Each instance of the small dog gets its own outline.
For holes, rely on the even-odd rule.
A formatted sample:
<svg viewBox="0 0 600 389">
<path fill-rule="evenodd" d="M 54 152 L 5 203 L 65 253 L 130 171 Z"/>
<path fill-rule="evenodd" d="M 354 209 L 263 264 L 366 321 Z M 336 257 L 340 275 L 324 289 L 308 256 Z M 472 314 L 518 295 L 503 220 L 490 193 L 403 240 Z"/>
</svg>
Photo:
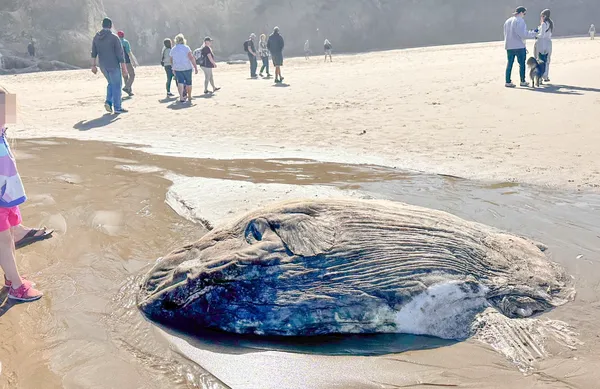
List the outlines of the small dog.
<svg viewBox="0 0 600 389">
<path fill-rule="evenodd" d="M 543 76 L 545 72 L 545 62 L 541 60 L 537 60 L 533 57 L 530 57 L 527 61 L 527 65 L 530 70 L 529 74 L 531 79 L 533 88 L 538 87 L 543 83 Z"/>
</svg>

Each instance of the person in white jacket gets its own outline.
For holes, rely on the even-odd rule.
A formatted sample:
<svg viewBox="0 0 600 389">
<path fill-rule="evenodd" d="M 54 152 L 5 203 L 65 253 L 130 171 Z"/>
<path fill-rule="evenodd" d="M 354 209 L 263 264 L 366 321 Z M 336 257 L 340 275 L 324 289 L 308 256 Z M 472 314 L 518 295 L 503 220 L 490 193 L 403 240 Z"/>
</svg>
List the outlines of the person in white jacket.
<svg viewBox="0 0 600 389">
<path fill-rule="evenodd" d="M 526 59 L 527 53 L 525 39 L 536 37 L 537 31 L 528 31 L 524 17 L 527 11 L 525 7 L 521 6 L 516 8 L 514 15 L 505 22 L 504 27 L 505 48 L 507 52 L 508 61 L 506 71 L 506 87 L 516 87 L 511 81 L 512 70 L 515 58 L 519 61 L 521 86 L 525 87 L 529 86 L 526 80 Z"/>
<path fill-rule="evenodd" d="M 543 77 L 544 81 L 546 82 L 550 81 L 548 76 L 552 53 L 552 36 L 554 25 L 552 20 L 550 17 L 550 9 L 546 9 L 540 14 L 541 19 L 536 42 L 534 46 L 534 57 L 545 62 L 545 71 Z"/>
<path fill-rule="evenodd" d="M 592 41 L 593 40 L 595 39 L 595 35 L 596 31 L 594 24 L 591 24 L 589 31 L 589 33 Z"/>
</svg>

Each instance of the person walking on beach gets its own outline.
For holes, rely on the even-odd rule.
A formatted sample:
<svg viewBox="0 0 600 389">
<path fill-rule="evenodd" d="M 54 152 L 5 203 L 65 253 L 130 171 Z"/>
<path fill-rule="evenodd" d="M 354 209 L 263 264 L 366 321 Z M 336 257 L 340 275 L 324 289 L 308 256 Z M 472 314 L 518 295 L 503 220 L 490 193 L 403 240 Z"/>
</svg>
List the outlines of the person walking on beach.
<svg viewBox="0 0 600 389">
<path fill-rule="evenodd" d="M 540 16 L 540 25 L 538 28 L 538 33 L 534 48 L 534 57 L 539 60 L 543 61 L 545 65 L 545 71 L 542 77 L 545 82 L 549 82 L 549 71 L 552 53 L 552 36 L 554 24 L 550 16 L 551 12 L 549 9 L 545 9 Z"/>
<path fill-rule="evenodd" d="M 595 39 L 595 35 L 596 31 L 595 26 L 594 24 L 591 24 L 589 31 L 589 33 L 592 41 L 593 40 Z"/>
<path fill-rule="evenodd" d="M 125 63 L 127 68 L 127 74 L 124 74 L 125 85 L 123 89 L 129 96 L 133 96 L 132 87 L 133 83 L 135 79 L 135 69 L 138 65 L 137 60 L 131 49 L 130 43 L 125 37 L 125 33 L 119 30 L 117 34 L 120 39 L 123 47 Z"/>
<path fill-rule="evenodd" d="M 24 188 L 17 168 L 15 159 L 10 149 L 6 136 L 6 124 L 16 118 L 16 97 L 8 93 L 4 88 L 0 87 L 0 177 L 0 184 L 2 191 L 0 198 L 0 267 L 4 273 L 4 287 L 9 289 L 7 298 L 18 301 L 28 302 L 40 299 L 44 294 L 35 288 L 33 283 L 25 278 L 19 273 L 16 258 L 15 243 L 12 228 L 19 226 L 22 220 L 19 208 L 26 200 Z"/>
<path fill-rule="evenodd" d="M 183 34 L 178 34 L 175 38 L 175 47 L 171 49 L 170 54 L 172 61 L 172 68 L 175 72 L 175 76 L 177 79 L 180 98 L 180 102 L 186 102 L 186 94 L 188 102 L 192 100 L 192 70 L 194 70 L 196 75 L 198 74 L 198 70 L 196 62 L 188 45 Z"/>
<path fill-rule="evenodd" d="M 122 77 L 127 75 L 127 68 L 125 62 L 122 45 L 119 37 L 112 33 L 112 20 L 106 17 L 102 22 L 102 30 L 97 33 L 93 39 L 91 52 L 92 60 L 92 72 L 96 75 L 98 70 L 97 59 L 98 59 L 101 72 L 105 77 L 108 83 L 105 104 L 105 108 L 107 112 L 112 113 L 114 107 L 114 113 L 118 114 L 129 112 L 122 108 L 121 87 L 122 89 Z"/>
<path fill-rule="evenodd" d="M 250 63 L 250 74 L 251 78 L 256 78 L 258 77 L 256 73 L 258 68 L 257 61 L 258 54 L 256 51 L 254 40 L 256 36 L 253 32 L 249 38 L 244 44 L 244 49 L 248 56 Z"/>
<path fill-rule="evenodd" d="M 511 80 L 512 68 L 516 57 L 519 64 L 520 72 L 521 86 L 525 87 L 529 86 L 526 80 L 526 57 L 527 53 L 525 41 L 528 38 L 534 38 L 538 31 L 528 31 L 524 17 L 527 11 L 526 7 L 520 6 L 515 9 L 514 15 L 507 20 L 504 25 L 504 37 L 508 60 L 505 77 L 505 87 L 515 87 Z"/>
<path fill-rule="evenodd" d="M 280 35 L 280 31 L 279 27 L 275 27 L 272 34 L 270 35 L 267 43 L 267 47 L 271 54 L 272 60 L 275 67 L 275 83 L 282 83 L 284 79 L 281 74 L 281 66 L 283 66 L 283 50 L 285 46 L 283 37 Z"/>
<path fill-rule="evenodd" d="M 217 66 L 211 46 L 212 46 L 212 39 L 209 37 L 204 37 L 204 44 L 200 51 L 199 62 L 200 66 L 203 71 L 205 76 L 204 89 L 204 94 L 209 94 L 208 86 L 209 82 L 213 89 L 213 93 L 221 89 L 216 87 L 214 82 L 213 69 L 217 67 Z"/>
<path fill-rule="evenodd" d="M 305 44 L 304 45 L 305 60 L 309 60 L 310 56 L 310 47 L 309 40 L 306 40 Z"/>
<path fill-rule="evenodd" d="M 173 45 L 172 39 L 166 38 L 163 42 L 164 47 L 163 48 L 161 56 L 161 65 L 165 69 L 167 79 L 166 84 L 167 97 L 171 97 L 175 96 L 171 93 L 171 86 L 174 76 L 172 68 L 172 60 L 170 56 L 170 52 Z"/>
<path fill-rule="evenodd" d="M 332 45 L 328 39 L 325 39 L 324 43 L 325 61 L 326 62 L 327 60 L 328 55 L 330 59 L 330 62 L 332 62 Z"/>
<path fill-rule="evenodd" d="M 261 34 L 259 44 L 259 54 L 261 58 L 262 62 L 262 66 L 259 73 L 260 76 L 263 77 L 263 71 L 267 70 L 266 71 L 267 78 L 271 76 L 269 69 L 269 60 L 270 54 L 269 50 L 267 46 L 267 38 L 266 34 Z"/>
</svg>

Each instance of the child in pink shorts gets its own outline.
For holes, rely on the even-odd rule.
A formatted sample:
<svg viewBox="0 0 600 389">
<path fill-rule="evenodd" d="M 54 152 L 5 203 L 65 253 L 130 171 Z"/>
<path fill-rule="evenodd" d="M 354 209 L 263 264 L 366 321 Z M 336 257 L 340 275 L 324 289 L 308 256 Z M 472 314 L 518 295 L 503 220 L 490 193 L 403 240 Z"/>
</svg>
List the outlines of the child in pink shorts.
<svg viewBox="0 0 600 389">
<path fill-rule="evenodd" d="M 34 284 L 20 275 L 17 266 L 14 239 L 11 228 L 21 223 L 21 215 L 18 206 L 25 202 L 26 198 L 22 182 L 17 170 L 15 160 L 6 139 L 6 129 L 5 124 L 15 116 L 15 106 L 14 95 L 10 95 L 0 86 L 0 266 L 4 272 L 5 287 L 10 288 L 8 298 L 21 301 L 33 301 L 41 298 L 43 294 L 34 288 Z"/>
</svg>

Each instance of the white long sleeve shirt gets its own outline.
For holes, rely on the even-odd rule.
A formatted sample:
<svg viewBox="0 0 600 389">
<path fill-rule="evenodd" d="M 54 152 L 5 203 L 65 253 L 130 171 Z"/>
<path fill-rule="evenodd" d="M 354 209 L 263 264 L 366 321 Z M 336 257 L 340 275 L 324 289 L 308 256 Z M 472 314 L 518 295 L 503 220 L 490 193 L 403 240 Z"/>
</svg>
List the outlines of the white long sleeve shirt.
<svg viewBox="0 0 600 389">
<path fill-rule="evenodd" d="M 517 16 L 513 16 L 506 21 L 504 25 L 504 29 L 505 47 L 506 50 L 521 49 L 526 48 L 525 40 L 529 38 L 535 38 L 536 33 L 532 31 L 528 31 L 525 20 L 521 17 Z"/>
<path fill-rule="evenodd" d="M 546 39 L 550 40 L 552 37 L 552 29 L 551 31 L 549 22 L 545 22 L 539 26 L 539 30 L 537 38 L 540 39 Z"/>
<path fill-rule="evenodd" d="M 552 32 L 549 22 L 545 22 L 540 25 L 538 29 L 539 31 L 537 36 L 536 49 L 538 53 L 544 54 L 548 54 L 551 50 L 551 44 Z"/>
</svg>

